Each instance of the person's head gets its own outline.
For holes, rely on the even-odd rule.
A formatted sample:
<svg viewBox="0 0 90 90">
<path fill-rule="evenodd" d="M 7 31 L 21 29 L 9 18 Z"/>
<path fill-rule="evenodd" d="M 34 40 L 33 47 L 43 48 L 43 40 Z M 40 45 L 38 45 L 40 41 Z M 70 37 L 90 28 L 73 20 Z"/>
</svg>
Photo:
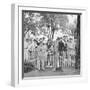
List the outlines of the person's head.
<svg viewBox="0 0 90 90">
<path fill-rule="evenodd" d="M 57 40 L 60 41 L 62 40 L 62 37 L 58 37 Z"/>
<path fill-rule="evenodd" d="M 59 36 L 56 40 L 60 40 Z"/>
</svg>

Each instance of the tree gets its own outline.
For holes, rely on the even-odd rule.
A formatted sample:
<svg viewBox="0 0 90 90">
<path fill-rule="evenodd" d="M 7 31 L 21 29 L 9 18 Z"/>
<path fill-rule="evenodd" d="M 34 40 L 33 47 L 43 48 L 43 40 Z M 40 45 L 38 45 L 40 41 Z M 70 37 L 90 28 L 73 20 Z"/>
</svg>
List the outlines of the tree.
<svg viewBox="0 0 90 90">
<path fill-rule="evenodd" d="M 54 32 L 57 28 L 57 24 L 58 26 L 59 24 L 60 28 L 61 26 L 64 31 L 66 29 L 66 25 L 68 21 L 67 15 L 61 14 L 47 13 L 41 14 L 45 17 L 42 18 L 42 22 L 43 20 L 45 24 L 46 22 L 48 28 L 49 27 L 51 29 L 52 39 L 54 35 Z"/>
</svg>

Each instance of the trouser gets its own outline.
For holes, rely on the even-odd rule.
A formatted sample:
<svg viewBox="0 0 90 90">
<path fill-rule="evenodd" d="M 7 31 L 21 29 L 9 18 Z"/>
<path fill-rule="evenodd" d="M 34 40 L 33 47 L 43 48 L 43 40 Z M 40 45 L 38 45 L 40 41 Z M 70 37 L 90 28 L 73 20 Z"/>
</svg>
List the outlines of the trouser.
<svg viewBox="0 0 90 90">
<path fill-rule="evenodd" d="M 48 54 L 47 59 L 47 65 L 50 66 L 51 62 L 51 58 L 50 54 Z"/>
<path fill-rule="evenodd" d="M 61 67 L 62 69 L 63 59 L 64 59 L 63 54 L 64 52 L 63 51 L 59 53 L 58 65 L 58 67 Z"/>
<path fill-rule="evenodd" d="M 37 59 L 37 69 L 40 70 L 40 61 L 41 60 Z"/>
<path fill-rule="evenodd" d="M 58 59 L 59 55 L 58 53 L 54 55 L 53 58 L 53 66 L 55 70 L 58 66 L 59 64 L 59 57 Z"/>
<path fill-rule="evenodd" d="M 41 60 L 41 69 L 45 70 L 45 67 L 44 64 L 45 66 L 44 62 L 45 64 L 44 60 Z"/>
<path fill-rule="evenodd" d="M 71 54 L 69 50 L 67 56 L 68 54 L 68 67 L 71 67 Z"/>
<path fill-rule="evenodd" d="M 43 69 L 44 71 L 45 67 L 45 63 L 44 58 L 41 57 L 37 59 L 37 68 L 38 70 Z"/>
<path fill-rule="evenodd" d="M 75 55 L 69 54 L 68 57 L 69 65 L 67 65 L 72 67 L 73 66 L 74 68 L 75 64 Z M 73 58 L 73 59 L 72 60 L 72 58 Z"/>
</svg>

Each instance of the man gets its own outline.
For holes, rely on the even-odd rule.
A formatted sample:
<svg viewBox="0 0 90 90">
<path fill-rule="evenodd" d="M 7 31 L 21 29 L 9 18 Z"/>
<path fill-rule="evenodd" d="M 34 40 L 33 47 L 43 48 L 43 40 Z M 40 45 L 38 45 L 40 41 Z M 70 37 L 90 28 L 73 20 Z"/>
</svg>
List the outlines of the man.
<svg viewBox="0 0 90 90">
<path fill-rule="evenodd" d="M 46 53 L 47 48 L 46 44 L 41 43 L 38 47 L 37 49 L 38 51 L 37 64 L 38 71 L 39 70 L 45 70 L 45 62 L 47 59 L 47 51 Z"/>
<path fill-rule="evenodd" d="M 56 68 L 60 66 L 58 65 L 59 61 L 59 58 L 58 60 L 59 55 L 58 50 L 58 41 L 56 41 L 58 40 L 54 41 L 54 51 L 53 49 L 54 53 L 54 54 L 53 58 L 54 56 L 53 63 L 53 71 L 56 71 Z"/>
<path fill-rule="evenodd" d="M 69 67 L 74 66 L 75 62 L 75 52 L 76 54 L 75 49 L 75 43 L 73 38 L 70 38 L 67 43 L 68 48 L 67 49 L 68 55 L 67 53 L 68 57 L 68 65 Z"/>
<path fill-rule="evenodd" d="M 47 54 L 48 52 L 47 57 L 47 65 L 50 66 L 51 62 L 50 56 L 52 43 L 51 39 L 50 38 L 47 42 Z"/>
<path fill-rule="evenodd" d="M 38 70 L 40 70 L 40 48 L 39 44 L 36 48 L 36 63 L 37 61 L 36 65 Z"/>
<path fill-rule="evenodd" d="M 41 66 L 42 70 L 45 70 L 45 63 L 47 60 L 47 47 L 45 43 L 42 43 L 41 48 L 42 48 L 41 57 Z"/>
<path fill-rule="evenodd" d="M 63 57 L 63 53 L 65 48 L 64 43 L 61 38 L 58 38 L 58 47 L 59 59 L 58 65 L 60 70 L 63 71 L 62 68 L 62 63 L 64 58 Z"/>
</svg>

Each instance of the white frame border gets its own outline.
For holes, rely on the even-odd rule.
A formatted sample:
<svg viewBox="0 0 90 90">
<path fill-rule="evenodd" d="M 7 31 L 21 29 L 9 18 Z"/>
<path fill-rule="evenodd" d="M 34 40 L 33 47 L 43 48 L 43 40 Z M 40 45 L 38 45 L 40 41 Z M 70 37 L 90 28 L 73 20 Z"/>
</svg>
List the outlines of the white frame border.
<svg viewBox="0 0 90 90">
<path fill-rule="evenodd" d="M 85 60 L 86 58 L 84 54 L 84 47 L 85 39 L 84 37 L 87 26 L 86 24 L 87 18 L 87 12 L 85 8 L 80 9 L 78 8 L 67 8 L 69 7 L 61 8 L 57 8 L 41 7 L 36 7 L 23 4 L 12 4 L 11 9 L 11 15 L 12 13 L 11 17 L 12 21 L 11 19 L 11 30 L 12 28 L 11 35 L 11 39 L 12 37 L 11 42 L 12 46 L 11 55 L 11 85 L 14 86 L 25 86 L 38 85 L 42 85 L 42 84 L 44 85 L 48 80 L 48 84 L 53 81 L 57 80 L 58 77 L 58 79 L 60 84 L 65 83 L 83 82 L 87 81 L 87 60 Z M 81 55 L 81 61 L 82 59 L 81 66 L 81 73 L 78 77 L 78 75 L 72 76 L 73 75 L 61 76 L 53 76 L 45 77 L 47 76 L 41 77 L 33 77 L 27 78 L 22 80 L 22 67 L 21 69 L 22 65 L 22 28 L 21 24 L 22 26 L 21 20 L 22 22 L 22 10 L 34 10 L 47 11 L 62 12 L 69 12 L 78 13 L 82 13 L 81 20 L 82 20 L 81 23 L 81 50 L 82 50 Z M 46 82 L 42 82 L 41 78 L 45 78 Z M 40 78 L 41 82 L 38 83 L 38 82 Z M 51 80 L 47 78 L 52 78 Z M 32 79 L 36 79 L 37 80 L 32 80 Z M 72 77 L 74 78 L 71 78 Z"/>
</svg>

